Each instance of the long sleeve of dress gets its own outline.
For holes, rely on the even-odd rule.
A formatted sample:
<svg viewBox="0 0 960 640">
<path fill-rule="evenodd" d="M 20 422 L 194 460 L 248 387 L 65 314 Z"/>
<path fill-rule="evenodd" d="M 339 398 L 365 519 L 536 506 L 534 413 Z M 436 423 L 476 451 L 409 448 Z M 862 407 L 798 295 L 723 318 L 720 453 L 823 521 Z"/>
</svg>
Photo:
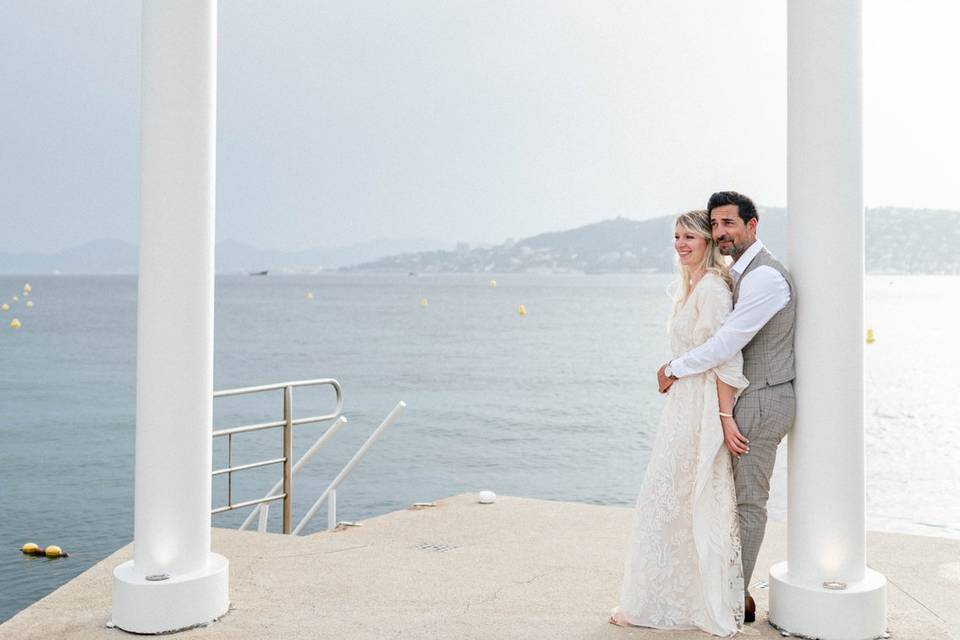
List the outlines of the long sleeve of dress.
<svg viewBox="0 0 960 640">
<path fill-rule="evenodd" d="M 732 294 L 724 281 L 719 277 L 713 274 L 707 274 L 699 285 L 705 287 L 698 297 L 698 315 L 694 331 L 696 335 L 696 341 L 701 344 L 705 342 L 717 332 L 730 314 L 733 308 Z M 741 352 L 737 351 L 732 358 L 715 366 L 712 370 L 722 381 L 736 389 L 735 396 L 739 397 L 740 393 L 748 386 L 749 382 L 743 375 L 743 361 Z"/>
</svg>

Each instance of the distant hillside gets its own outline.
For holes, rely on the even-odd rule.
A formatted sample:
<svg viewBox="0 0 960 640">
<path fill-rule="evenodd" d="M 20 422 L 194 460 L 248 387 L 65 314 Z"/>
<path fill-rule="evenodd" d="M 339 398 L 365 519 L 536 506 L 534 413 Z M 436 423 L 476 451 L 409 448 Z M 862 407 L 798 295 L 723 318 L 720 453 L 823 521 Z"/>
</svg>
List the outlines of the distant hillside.
<svg viewBox="0 0 960 640">
<path fill-rule="evenodd" d="M 316 272 L 335 269 L 356 272 L 475 273 L 553 273 L 670 272 L 674 268 L 672 244 L 672 215 L 640 221 L 618 217 L 566 231 L 544 233 L 514 242 L 510 241 L 495 246 L 471 247 L 460 243 L 456 250 L 443 250 L 451 245 L 433 239 L 380 240 L 346 246 L 290 252 L 262 249 L 228 240 L 216 244 L 216 271 L 221 274 L 236 274 L 267 270 L 272 274 Z M 960 274 L 960 253 L 955 248 L 960 240 L 960 212 L 952 211 L 885 207 L 866 210 L 866 270 L 873 273 Z M 137 270 L 137 246 L 120 240 L 100 239 L 52 254 L 0 252 L 0 274 L 134 274 Z M 761 208 L 760 237 L 776 255 L 786 256 L 786 216 L 783 208 Z"/>
<path fill-rule="evenodd" d="M 385 239 L 329 248 L 316 248 L 293 252 L 261 249 L 234 241 L 224 241 L 217 244 L 216 253 L 216 273 L 244 273 L 266 269 L 273 273 L 307 273 L 334 269 L 359 262 L 372 261 L 394 254 L 434 250 L 451 247 L 452 243 L 423 238 L 397 240 Z"/>
<path fill-rule="evenodd" d="M 217 243 L 215 254 L 216 272 L 222 274 L 236 274 L 267 270 L 273 273 L 295 273 L 314 272 L 381 258 L 396 253 L 432 250 L 449 247 L 453 244 L 430 239 L 416 238 L 401 240 L 378 240 L 331 248 L 318 248 L 294 252 L 286 252 L 259 248 L 229 240 Z M 0 274 L 136 274 L 138 267 L 138 249 L 136 245 L 116 239 L 103 239 L 89 242 L 51 254 L 37 253 L 0 253 Z"/>
<path fill-rule="evenodd" d="M 48 274 L 52 273 L 75 274 L 131 274 L 137 272 L 138 252 L 136 245 L 116 239 L 100 239 L 63 250 L 55 254 L 33 253 L 0 253 L 0 274 Z"/>
<path fill-rule="evenodd" d="M 928 209 L 919 210 L 887 207 L 868 210 L 866 222 L 866 267 L 868 272 L 881 273 L 919 273 L 960 274 L 960 253 L 957 248 L 960 244 L 960 212 Z"/>
<path fill-rule="evenodd" d="M 620 217 L 565 231 L 547 233 L 491 247 L 470 248 L 462 245 L 455 251 L 437 251 L 401 254 L 340 269 L 347 271 L 371 272 L 458 273 L 504 273 L 517 272 L 540 273 L 671 272 L 674 266 L 672 243 L 672 216 L 639 221 Z M 866 210 L 866 270 L 871 273 L 935 273 L 960 274 L 960 253 L 954 248 L 960 238 L 960 211 L 922 210 L 886 207 Z M 786 216 L 784 208 L 760 208 L 759 236 L 773 253 L 780 256 L 786 256 Z"/>
</svg>

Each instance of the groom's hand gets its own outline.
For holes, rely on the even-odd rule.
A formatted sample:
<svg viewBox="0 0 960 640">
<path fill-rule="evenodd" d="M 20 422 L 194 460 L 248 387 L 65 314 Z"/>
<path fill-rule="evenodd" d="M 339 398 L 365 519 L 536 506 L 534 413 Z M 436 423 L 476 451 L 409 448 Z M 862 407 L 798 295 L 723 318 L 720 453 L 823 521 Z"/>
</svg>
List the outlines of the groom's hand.
<svg viewBox="0 0 960 640">
<path fill-rule="evenodd" d="M 665 364 L 659 368 L 657 372 L 658 384 L 659 391 L 661 394 L 665 394 L 676 379 L 668 377 L 665 375 L 664 371 L 667 364 Z"/>
</svg>

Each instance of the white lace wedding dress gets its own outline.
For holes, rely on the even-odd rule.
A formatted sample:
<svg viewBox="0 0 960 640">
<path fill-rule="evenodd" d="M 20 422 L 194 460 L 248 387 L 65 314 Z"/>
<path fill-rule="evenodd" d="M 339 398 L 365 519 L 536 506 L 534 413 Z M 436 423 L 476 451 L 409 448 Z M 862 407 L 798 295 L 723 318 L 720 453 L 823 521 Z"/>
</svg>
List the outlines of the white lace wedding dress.
<svg viewBox="0 0 960 640">
<path fill-rule="evenodd" d="M 632 532 L 627 549 L 624 578 L 619 605 L 613 612 L 619 622 L 660 629 L 698 628 L 717 636 L 731 636 L 743 625 L 744 595 L 736 498 L 730 455 L 724 445 L 716 385 L 717 377 L 741 391 L 748 385 L 742 373 L 742 358 L 740 354 L 732 361 L 706 373 L 677 380 L 667 394 L 652 452 L 637 499 Z M 703 277 L 670 321 L 670 340 L 673 357 L 677 357 L 707 340 L 720 326 L 732 308 L 732 295 L 720 276 L 710 273 Z"/>
</svg>

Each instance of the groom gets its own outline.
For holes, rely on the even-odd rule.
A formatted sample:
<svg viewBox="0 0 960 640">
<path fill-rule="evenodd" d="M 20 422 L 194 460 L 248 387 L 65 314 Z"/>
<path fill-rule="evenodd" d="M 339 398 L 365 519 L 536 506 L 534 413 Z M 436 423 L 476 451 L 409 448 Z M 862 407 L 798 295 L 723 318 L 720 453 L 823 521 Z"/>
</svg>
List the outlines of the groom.
<svg viewBox="0 0 960 640">
<path fill-rule="evenodd" d="M 734 279 L 733 310 L 721 328 L 706 342 L 661 367 L 657 374 L 660 392 L 664 394 L 678 377 L 700 374 L 731 359 L 742 349 L 743 372 L 749 383 L 737 401 L 733 413 L 736 426 L 725 430 L 725 444 L 732 454 L 739 515 L 744 583 L 748 588 L 765 530 L 770 481 L 779 443 L 793 425 L 795 413 L 794 358 L 795 289 L 790 273 L 766 249 L 756 235 L 758 216 L 754 203 L 745 195 L 730 191 L 712 194 L 708 203 L 713 237 L 722 253 L 735 259 L 730 271 Z M 755 604 L 747 588 L 745 592 L 745 622 L 755 621 Z"/>
</svg>

